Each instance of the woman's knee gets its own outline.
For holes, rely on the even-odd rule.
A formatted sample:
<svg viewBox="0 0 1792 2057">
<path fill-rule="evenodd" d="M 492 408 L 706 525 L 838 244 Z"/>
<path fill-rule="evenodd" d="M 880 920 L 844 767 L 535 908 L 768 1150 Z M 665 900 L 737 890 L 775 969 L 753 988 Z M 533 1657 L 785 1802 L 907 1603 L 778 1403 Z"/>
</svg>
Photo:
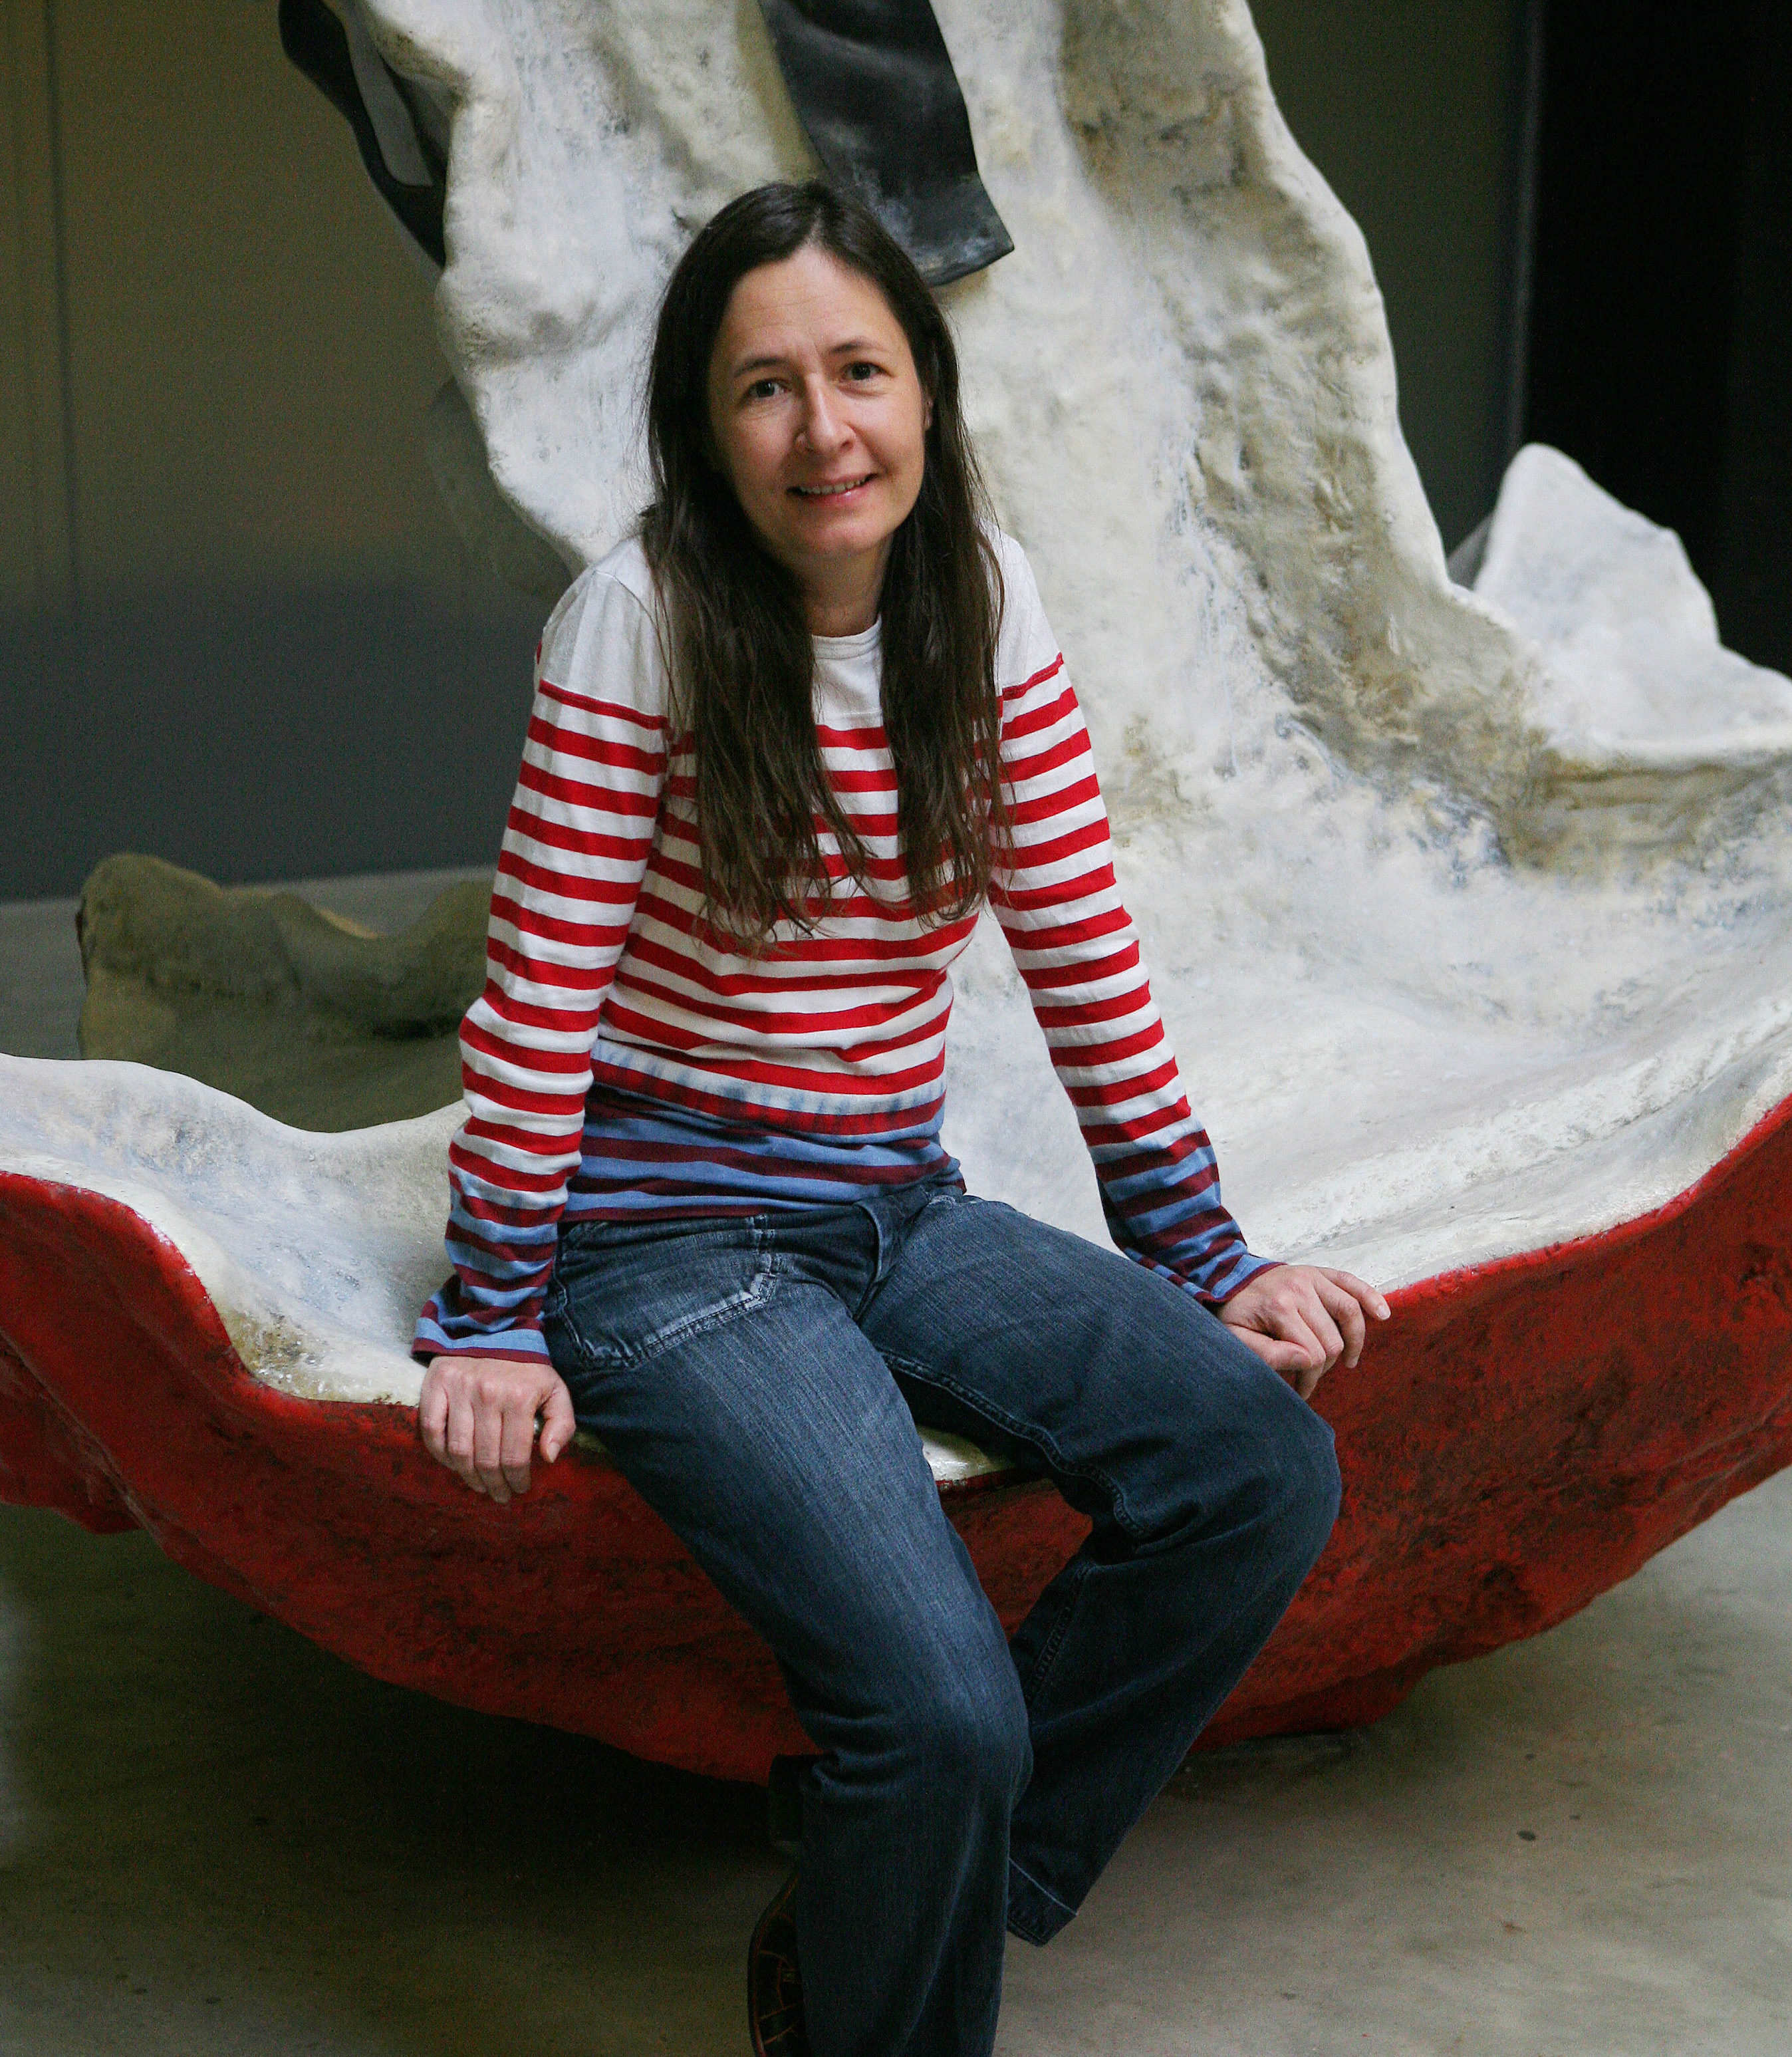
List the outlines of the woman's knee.
<svg viewBox="0 0 1792 2057">
<path fill-rule="evenodd" d="M 1303 1575 L 1322 1551 L 1338 1516 L 1341 1486 L 1331 1427 L 1274 1373 L 1257 1365 L 1217 1413 L 1194 1406 L 1181 1446 L 1185 1525 L 1203 1530 L 1211 1524 L 1256 1531 Z"/>
<path fill-rule="evenodd" d="M 974 1657 L 959 1652 L 934 1665 L 917 1665 L 908 1672 L 896 1721 L 899 1749 L 932 1793 L 951 1792 L 962 1805 L 1011 1809 L 1030 1777 L 1031 1756 L 1027 1714 L 1016 1673 L 999 1629 L 993 1630 L 994 1649 L 983 1648 Z"/>
<path fill-rule="evenodd" d="M 956 1692 L 932 1702 L 920 1716 L 916 1737 L 933 1790 L 946 1788 L 973 1805 L 981 1801 L 1006 1813 L 1011 1811 L 1031 1777 L 1031 1751 L 1026 1711 L 1017 1682 L 1010 1690 L 983 1693 Z"/>
<path fill-rule="evenodd" d="M 1303 1572 L 1316 1560 L 1332 1531 L 1340 1505 L 1341 1481 L 1332 1432 L 1328 1424 L 1309 1406 L 1296 1398 L 1279 1438 L 1275 1458 L 1280 1500 L 1279 1525 L 1291 1556 L 1303 1559 Z"/>
</svg>

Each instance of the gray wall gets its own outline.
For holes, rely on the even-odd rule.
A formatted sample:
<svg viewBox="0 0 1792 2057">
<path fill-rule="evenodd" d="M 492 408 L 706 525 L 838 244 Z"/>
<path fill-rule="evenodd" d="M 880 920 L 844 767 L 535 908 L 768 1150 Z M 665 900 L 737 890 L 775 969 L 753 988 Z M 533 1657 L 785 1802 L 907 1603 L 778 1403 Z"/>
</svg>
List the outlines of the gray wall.
<svg viewBox="0 0 1792 2057">
<path fill-rule="evenodd" d="M 344 125 L 280 55 L 273 0 L 0 0 L 0 672 L 7 746 L 0 765 L 0 899 L 71 892 L 101 854 L 133 846 L 235 880 L 479 862 L 496 847 L 525 707 L 529 654 L 543 610 L 469 563 L 428 478 L 419 437 L 421 411 L 447 375 L 433 335 L 427 281 L 362 176 Z M 1402 419 L 1449 543 L 1481 517 L 1497 484 L 1504 410 L 1511 76 L 1517 0 L 1261 0 L 1257 12 L 1275 84 L 1296 135 L 1365 228 L 1384 287 L 1401 367 Z"/>
<path fill-rule="evenodd" d="M 432 484 L 421 451 L 421 415 L 448 374 L 433 335 L 429 281 L 367 184 L 341 120 L 281 55 L 273 0 L 0 0 L 0 670 L 7 747 L 0 764 L 0 898 L 71 892 L 108 850 L 138 847 L 232 880 L 476 862 L 495 850 L 514 768 L 541 604 L 511 594 L 468 560 Z"/>
<path fill-rule="evenodd" d="M 1448 549 L 1490 511 L 1508 454 L 1510 390 L 1514 372 L 1514 275 L 1525 0 L 1252 0 L 1276 96 L 1295 137 L 1363 230 L 1384 296 L 1399 377 L 1401 421 Z"/>
</svg>

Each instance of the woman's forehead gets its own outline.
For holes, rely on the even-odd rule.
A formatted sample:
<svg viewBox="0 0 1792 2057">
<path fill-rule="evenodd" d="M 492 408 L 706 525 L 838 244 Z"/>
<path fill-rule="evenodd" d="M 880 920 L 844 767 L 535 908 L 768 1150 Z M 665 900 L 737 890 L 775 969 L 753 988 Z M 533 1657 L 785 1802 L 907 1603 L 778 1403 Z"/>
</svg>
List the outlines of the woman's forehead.
<svg viewBox="0 0 1792 2057">
<path fill-rule="evenodd" d="M 735 282 L 718 331 L 715 352 L 729 376 L 734 376 L 761 355 L 784 356 L 794 349 L 829 355 L 868 344 L 886 347 L 904 338 L 901 326 L 875 281 L 818 249 L 806 246 L 785 260 L 754 268 Z"/>
</svg>

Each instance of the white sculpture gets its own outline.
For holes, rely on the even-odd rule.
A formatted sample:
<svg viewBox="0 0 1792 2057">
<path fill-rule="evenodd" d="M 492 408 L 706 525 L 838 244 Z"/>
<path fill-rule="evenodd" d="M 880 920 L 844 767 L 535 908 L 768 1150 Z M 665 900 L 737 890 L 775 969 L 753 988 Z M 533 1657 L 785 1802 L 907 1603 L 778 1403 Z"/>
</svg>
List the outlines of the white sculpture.
<svg viewBox="0 0 1792 2057">
<path fill-rule="evenodd" d="M 1727 653 L 1679 547 L 1545 450 L 1521 453 L 1504 488 L 1475 593 L 1454 587 L 1396 418 L 1394 363 L 1366 248 L 1280 120 L 1243 0 L 1070 0 L 1066 6 L 951 2 L 937 9 L 967 100 L 984 180 L 1017 245 L 1011 257 L 943 291 L 964 360 L 968 411 L 1005 525 L 1025 543 L 1087 713 L 1157 997 L 1252 1246 L 1346 1265 L 1387 1285 L 1610 1226 L 1683 1190 L 1792 1088 L 1792 684 Z M 571 567 L 607 549 L 645 497 L 635 437 L 641 362 L 656 291 L 692 229 L 738 189 L 814 169 L 755 10 L 694 0 L 365 0 L 366 25 L 385 57 L 452 113 L 441 339 L 502 493 Z M 114 1193 L 159 1224 L 188 1255 L 258 1373 L 311 1393 L 412 1399 L 420 1373 L 405 1353 L 414 1307 L 438 1278 L 451 1112 L 336 1138 L 289 1131 L 186 1079 L 125 1067 L 0 1063 L 0 1164 Z M 1094 1183 L 1070 1111 L 1052 1090 L 1006 952 L 984 936 L 959 981 L 945 1131 L 974 1187 L 1103 1239 Z M 466 442 L 450 405 L 433 432 L 442 450 Z"/>
</svg>

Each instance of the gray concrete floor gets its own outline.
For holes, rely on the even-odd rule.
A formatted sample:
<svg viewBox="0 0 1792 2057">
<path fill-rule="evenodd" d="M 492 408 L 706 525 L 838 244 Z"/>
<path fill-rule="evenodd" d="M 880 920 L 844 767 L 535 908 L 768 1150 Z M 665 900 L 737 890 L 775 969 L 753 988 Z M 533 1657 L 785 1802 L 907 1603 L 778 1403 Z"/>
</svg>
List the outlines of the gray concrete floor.
<svg viewBox="0 0 1792 2057">
<path fill-rule="evenodd" d="M 173 1568 L 141 1536 L 93 1539 L 52 1516 L 0 1508 L 0 2051 L 10 2057 L 125 2051 L 146 2057 L 452 2057 L 742 2052 L 743 1940 L 782 1868 L 765 1846 L 762 1796 L 642 1766 L 574 1738 L 464 1713 L 368 1679 Z M 1792 1473 L 1760 1488 L 1556 1631 L 1427 1679 L 1404 1707 L 1370 1730 L 1197 1757 L 1145 1817 L 1077 1920 L 1047 1952 L 1011 1949 L 1002 2057 L 1335 2057 L 1464 2052 L 1464 2057 L 1788 2057 L 1792 2031 Z M 0 908 L 0 1048 L 69 1055 L 79 979 L 65 906 Z M 428 898 L 417 880 L 341 886 L 330 904 L 371 923 Z"/>
</svg>

